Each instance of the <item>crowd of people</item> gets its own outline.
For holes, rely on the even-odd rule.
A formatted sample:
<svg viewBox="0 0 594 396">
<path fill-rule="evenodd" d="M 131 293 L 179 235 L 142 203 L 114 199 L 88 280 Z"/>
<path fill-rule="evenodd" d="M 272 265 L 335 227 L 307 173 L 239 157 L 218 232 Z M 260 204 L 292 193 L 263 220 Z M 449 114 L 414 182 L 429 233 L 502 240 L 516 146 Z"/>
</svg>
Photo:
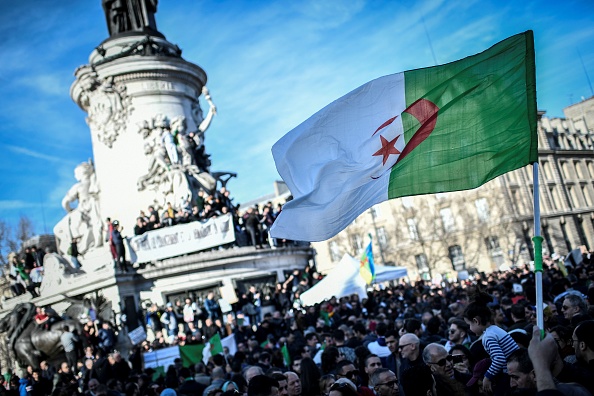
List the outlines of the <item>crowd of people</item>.
<svg viewBox="0 0 594 396">
<path fill-rule="evenodd" d="M 29 292 L 32 298 L 38 297 L 41 284 L 43 277 L 43 258 L 46 253 L 43 249 L 39 249 L 34 245 L 24 249 L 22 255 L 12 254 L 9 257 L 9 270 L 8 277 L 10 281 L 10 290 L 13 298 Z"/>
<path fill-rule="evenodd" d="M 180 224 L 184 224 L 196 221 L 206 221 L 210 219 L 229 214 L 233 217 L 236 241 L 232 246 L 252 246 L 258 249 L 265 247 L 278 247 L 291 242 L 273 239 L 269 235 L 269 230 L 282 209 L 280 204 L 274 207 L 271 201 L 261 207 L 257 205 L 240 209 L 240 205 L 234 205 L 229 190 L 223 187 L 212 194 L 208 194 L 200 190 L 195 201 L 186 200 L 177 210 L 172 203 L 168 202 L 160 214 L 153 206 L 149 206 L 147 212 L 141 210 L 134 226 L 134 236 L 141 235 L 148 231 Z"/>
<path fill-rule="evenodd" d="M 298 295 L 319 280 L 317 272 L 296 270 L 283 284 L 276 285 L 273 292 L 262 292 L 253 287 L 238 295 L 240 300 L 227 312 L 223 312 L 214 293 L 209 293 L 203 301 L 173 301 L 161 309 L 152 303 L 145 315 L 147 332 L 153 338 L 140 344 L 127 359 L 114 350 L 115 345 L 106 345 L 88 336 L 92 322 L 78 338 L 67 337 L 63 342 L 81 350 L 64 361 L 54 375 L 47 363 L 38 368 L 30 367 L 22 378 L 6 378 L 6 393 L 29 395 L 148 396 L 201 395 L 207 396 L 236 395 L 344 396 L 365 395 L 505 395 L 520 394 L 565 395 L 594 395 L 594 306 L 588 303 L 594 298 L 594 257 L 585 254 L 583 263 L 568 267 L 547 259 L 543 279 L 544 301 L 544 330 L 536 327 L 535 276 L 526 267 L 488 274 L 476 274 L 473 279 L 452 283 L 431 284 L 420 281 L 414 284 L 400 283 L 370 290 L 363 300 L 356 295 L 330 299 L 314 306 L 302 307 Z M 204 343 L 218 332 L 222 337 L 232 335 L 237 348 L 232 354 L 228 348 L 204 361 L 185 368 L 179 358 L 161 375 L 154 369 L 143 368 L 141 354 L 174 344 Z"/>
</svg>

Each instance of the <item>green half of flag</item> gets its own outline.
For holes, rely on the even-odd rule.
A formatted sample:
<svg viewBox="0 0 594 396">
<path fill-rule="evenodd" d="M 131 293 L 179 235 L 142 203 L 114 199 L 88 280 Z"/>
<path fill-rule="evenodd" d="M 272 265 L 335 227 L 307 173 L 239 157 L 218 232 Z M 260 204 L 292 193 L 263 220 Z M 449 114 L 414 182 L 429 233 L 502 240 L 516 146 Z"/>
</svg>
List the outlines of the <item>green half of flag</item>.
<svg viewBox="0 0 594 396">
<path fill-rule="evenodd" d="M 281 352 L 283 356 L 284 364 L 285 362 L 286 367 L 290 367 L 291 361 L 290 353 L 289 352 L 286 344 L 282 346 L 281 351 Z"/>
<path fill-rule="evenodd" d="M 179 346 L 180 356 L 182 360 L 183 367 L 190 367 L 202 361 L 203 351 L 205 344 L 192 344 L 190 345 Z"/>
<path fill-rule="evenodd" d="M 388 192 L 389 198 L 470 189 L 475 188 L 498 176 L 537 161 L 537 119 L 534 44 L 532 30 L 501 41 L 484 52 L 445 65 L 404 72 L 406 111 L 401 115 L 406 146 L 396 164 L 391 171 Z"/>
</svg>

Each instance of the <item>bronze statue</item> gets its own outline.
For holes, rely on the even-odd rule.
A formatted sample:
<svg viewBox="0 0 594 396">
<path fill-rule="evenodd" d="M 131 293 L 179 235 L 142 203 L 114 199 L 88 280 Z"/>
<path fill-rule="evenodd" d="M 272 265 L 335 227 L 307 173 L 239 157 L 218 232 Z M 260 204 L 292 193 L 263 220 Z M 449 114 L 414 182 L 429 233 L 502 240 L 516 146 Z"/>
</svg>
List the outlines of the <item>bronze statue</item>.
<svg viewBox="0 0 594 396">
<path fill-rule="evenodd" d="M 129 32 L 150 33 L 161 35 L 157 30 L 155 16 L 158 0 L 102 0 L 102 4 L 105 14 L 110 37 Z"/>
<path fill-rule="evenodd" d="M 82 326 L 79 320 L 61 320 L 50 325 L 48 330 L 46 330 L 38 326 L 33 319 L 36 311 L 35 306 L 31 303 L 23 303 L 17 305 L 11 312 L 0 321 L 0 332 L 7 332 L 8 340 L 8 347 L 13 350 L 18 364 L 22 367 L 30 365 L 37 369 L 41 361 L 46 360 L 51 364 L 61 362 L 64 358 L 63 348 L 60 339 L 61 336 L 64 331 L 64 326 L 68 326 L 69 329 L 76 329 L 78 334 L 82 334 Z"/>
</svg>

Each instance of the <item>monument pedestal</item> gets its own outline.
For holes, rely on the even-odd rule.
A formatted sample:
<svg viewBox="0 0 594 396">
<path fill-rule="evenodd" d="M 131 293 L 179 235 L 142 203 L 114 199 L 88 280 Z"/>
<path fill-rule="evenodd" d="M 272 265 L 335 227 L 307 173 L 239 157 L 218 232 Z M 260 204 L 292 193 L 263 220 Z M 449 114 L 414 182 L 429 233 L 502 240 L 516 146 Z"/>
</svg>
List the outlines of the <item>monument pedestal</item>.
<svg viewBox="0 0 594 396">
<path fill-rule="evenodd" d="M 148 205 L 154 205 L 156 209 L 164 209 L 167 190 L 174 190 L 176 186 L 164 186 L 165 182 L 139 189 L 139 180 L 150 172 L 152 160 L 163 141 L 163 130 L 168 126 L 158 124 L 181 117 L 185 120 L 185 132 L 197 131 L 204 120 L 198 99 L 207 81 L 206 73 L 199 67 L 181 58 L 181 49 L 160 37 L 135 35 L 107 40 L 92 52 L 88 65 L 78 68 L 75 73 L 76 79 L 71 88 L 71 97 L 88 114 L 87 121 L 90 128 L 97 181 L 100 189 L 99 200 L 102 216 L 118 219 L 130 236 L 140 210 L 147 210 Z M 176 166 L 171 159 L 166 163 L 170 169 Z"/>
</svg>

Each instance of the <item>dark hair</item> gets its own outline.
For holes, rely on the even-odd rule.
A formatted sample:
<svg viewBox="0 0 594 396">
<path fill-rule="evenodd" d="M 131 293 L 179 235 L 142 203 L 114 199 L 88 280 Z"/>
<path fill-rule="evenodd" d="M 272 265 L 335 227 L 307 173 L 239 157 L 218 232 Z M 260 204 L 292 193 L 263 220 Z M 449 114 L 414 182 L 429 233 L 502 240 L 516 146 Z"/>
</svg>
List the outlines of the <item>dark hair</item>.
<svg viewBox="0 0 594 396">
<path fill-rule="evenodd" d="M 281 374 L 283 373 L 276 371 L 278 372 L 273 372 L 268 375 L 271 378 L 279 382 L 279 386 L 280 386 L 280 382 L 285 381 L 287 381 L 287 379 L 284 374 Z"/>
<path fill-rule="evenodd" d="M 333 346 L 328 346 L 323 352 L 321 356 L 321 368 L 323 374 L 328 374 L 333 372 L 336 367 L 336 360 L 340 355 L 339 349 Z"/>
<path fill-rule="evenodd" d="M 525 374 L 529 373 L 534 369 L 533 364 L 529 356 L 527 349 L 521 348 L 511 353 L 507 360 L 508 363 L 514 362 L 518 363 L 518 370 Z"/>
<path fill-rule="evenodd" d="M 353 329 L 354 332 L 357 333 L 365 334 L 366 332 L 365 326 L 360 322 L 358 322 L 354 324 Z"/>
<path fill-rule="evenodd" d="M 191 372 L 189 368 L 183 367 L 179 370 L 179 375 L 185 379 L 191 376 Z"/>
<path fill-rule="evenodd" d="M 441 322 L 441 321 L 438 317 L 434 316 L 428 321 L 426 328 L 428 334 L 433 335 L 438 334 L 440 330 Z"/>
<path fill-rule="evenodd" d="M 217 366 L 225 366 L 226 362 L 224 356 L 220 354 L 217 354 L 212 357 L 213 361 L 213 363 Z"/>
<path fill-rule="evenodd" d="M 137 392 L 135 391 L 140 391 L 139 386 L 135 383 L 127 383 L 125 387 L 125 395 L 128 396 L 132 396 Z"/>
<path fill-rule="evenodd" d="M 320 371 L 313 359 L 309 358 L 303 358 L 301 362 L 301 367 L 300 378 L 302 386 L 302 395 L 316 395 L 320 394 L 319 382 L 321 375 Z"/>
<path fill-rule="evenodd" d="M 421 321 L 415 318 L 410 318 L 405 321 L 404 326 L 406 333 L 414 333 L 414 332 L 419 330 L 422 328 L 421 323 Z"/>
<path fill-rule="evenodd" d="M 368 358 L 369 359 L 373 357 L 378 357 L 378 355 L 372 353 L 368 355 L 364 358 L 364 366 L 366 367 L 368 362 Z"/>
<path fill-rule="evenodd" d="M 428 391 L 432 391 L 434 380 L 429 367 L 423 364 L 414 366 L 404 371 L 402 375 L 401 382 L 403 390 L 407 396 L 426 396 Z"/>
<path fill-rule="evenodd" d="M 379 322 L 376 328 L 376 332 L 378 336 L 382 337 L 385 336 L 386 333 L 388 329 L 387 325 L 383 322 Z"/>
<path fill-rule="evenodd" d="M 332 336 L 335 340 L 340 342 L 344 341 L 345 337 L 344 331 L 338 329 L 334 331 Z"/>
<path fill-rule="evenodd" d="M 273 387 L 279 388 L 278 381 L 264 375 L 255 375 L 250 381 L 248 385 L 248 396 L 269 396 L 271 393 Z"/>
<path fill-rule="evenodd" d="M 468 305 L 464 311 L 463 317 L 472 321 L 473 319 L 478 318 L 479 320 L 479 324 L 484 325 L 491 322 L 493 314 L 491 310 L 488 306 L 489 303 L 493 301 L 491 296 L 477 288 L 473 294 L 471 298 L 472 302 Z"/>
<path fill-rule="evenodd" d="M 450 325 L 453 324 L 461 330 L 467 333 L 468 335 L 469 328 L 468 324 L 463 320 L 458 318 L 454 318 L 452 319 L 451 320 Z"/>
<path fill-rule="evenodd" d="M 309 333 L 305 336 L 305 338 L 308 342 L 309 341 L 314 337 L 318 338 L 317 337 L 317 333 L 313 332 Z"/>
<path fill-rule="evenodd" d="M 469 348 L 461 344 L 453 345 L 449 352 L 450 355 L 452 355 L 454 351 L 459 351 L 463 353 L 464 355 L 468 360 L 469 364 L 469 368 L 471 369 L 475 366 L 475 361 L 473 356 Z"/>
<path fill-rule="evenodd" d="M 594 320 L 587 320 L 582 322 L 577 326 L 575 330 L 575 334 L 579 342 L 583 342 L 586 344 L 587 348 L 594 351 Z"/>
<path fill-rule="evenodd" d="M 519 320 L 524 320 L 525 318 L 525 308 L 523 304 L 513 304 L 510 311 L 513 316 Z"/>
<path fill-rule="evenodd" d="M 342 360 L 337 363 L 336 366 L 335 372 L 338 374 L 339 373 L 343 370 L 343 368 L 349 365 L 353 365 L 354 367 L 354 363 L 350 361 L 345 359 L 346 360 Z"/>
</svg>

